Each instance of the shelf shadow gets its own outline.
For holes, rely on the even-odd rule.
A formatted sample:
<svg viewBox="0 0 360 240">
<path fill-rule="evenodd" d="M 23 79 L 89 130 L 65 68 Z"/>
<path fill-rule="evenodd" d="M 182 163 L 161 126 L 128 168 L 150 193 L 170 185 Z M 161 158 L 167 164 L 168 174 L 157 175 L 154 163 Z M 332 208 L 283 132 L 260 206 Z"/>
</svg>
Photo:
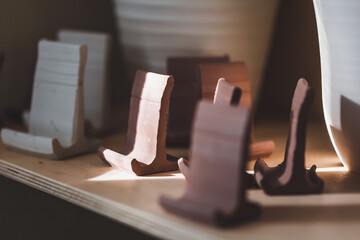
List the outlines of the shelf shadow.
<svg viewBox="0 0 360 240">
<path fill-rule="evenodd" d="M 343 222 L 348 221 L 346 222 L 360 221 L 360 204 L 358 205 L 340 205 L 318 206 L 289 206 L 267 207 L 262 207 L 262 216 L 260 220 L 262 222 L 267 222 L 271 223 L 280 222 L 295 222 L 299 223 L 320 221 L 325 222 L 338 222 L 340 219 L 342 223 Z"/>
</svg>

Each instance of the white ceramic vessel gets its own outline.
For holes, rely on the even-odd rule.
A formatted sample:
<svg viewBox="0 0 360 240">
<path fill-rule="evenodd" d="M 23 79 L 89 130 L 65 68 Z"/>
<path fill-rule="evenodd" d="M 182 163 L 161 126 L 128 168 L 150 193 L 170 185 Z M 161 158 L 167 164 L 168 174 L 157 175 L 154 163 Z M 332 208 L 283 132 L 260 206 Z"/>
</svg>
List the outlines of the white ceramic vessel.
<svg viewBox="0 0 360 240">
<path fill-rule="evenodd" d="M 324 113 L 326 123 L 330 137 L 338 155 L 345 166 L 352 171 L 360 173 L 360 149 L 359 145 L 360 141 L 360 1 L 356 0 L 313 0 L 315 9 L 319 38 L 321 60 L 322 82 L 322 93 Z"/>
<path fill-rule="evenodd" d="M 88 51 L 86 45 L 82 45 L 68 44 L 44 40 L 40 40 L 38 47 L 38 56 L 35 73 L 31 107 L 29 118 L 29 130 L 27 133 L 5 128 L 1 129 L 1 137 L 4 144 L 10 149 L 37 156 L 54 159 L 61 159 L 87 152 L 97 149 L 99 143 L 95 140 L 88 140 L 84 134 L 84 106 L 83 83 L 85 65 Z"/>
<path fill-rule="evenodd" d="M 128 67 L 132 71 L 139 69 L 162 73 L 166 71 L 166 60 L 167 56 L 218 55 L 229 54 L 232 61 L 245 61 L 249 69 L 254 100 L 256 99 L 257 91 L 262 74 L 272 33 L 272 29 L 279 0 L 154 0 L 114 0 L 121 44 Z"/>
</svg>

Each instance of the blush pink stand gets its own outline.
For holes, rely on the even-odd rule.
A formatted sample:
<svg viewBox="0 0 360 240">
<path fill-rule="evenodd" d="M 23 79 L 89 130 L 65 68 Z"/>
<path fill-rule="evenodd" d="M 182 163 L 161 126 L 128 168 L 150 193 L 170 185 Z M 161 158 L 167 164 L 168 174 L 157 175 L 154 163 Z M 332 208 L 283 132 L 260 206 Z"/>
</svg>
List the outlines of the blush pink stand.
<svg viewBox="0 0 360 240">
<path fill-rule="evenodd" d="M 136 73 L 131 95 L 127 137 L 125 146 L 120 153 L 101 147 L 98 150 L 101 159 L 110 164 L 111 166 L 131 174 L 140 175 L 144 175 L 161 172 L 176 170 L 178 169 L 176 158 L 166 154 L 166 126 L 169 103 L 171 92 L 174 84 L 174 80 L 172 76 L 164 75 L 138 70 Z"/>
<path fill-rule="evenodd" d="M 247 202 L 246 197 L 247 179 L 245 168 L 248 157 L 248 148 L 250 132 L 251 118 L 250 109 L 242 107 L 224 106 L 215 105 L 210 102 L 202 101 L 198 104 L 193 127 L 190 152 L 191 160 L 191 167 L 189 171 L 186 194 L 181 198 L 176 200 L 163 196 L 160 199 L 160 204 L 168 211 L 191 219 L 221 226 L 233 225 L 239 222 L 250 220 L 258 216 L 260 211 L 259 206 Z"/>
<path fill-rule="evenodd" d="M 324 184 L 323 180 L 318 177 L 315 171 L 317 166 L 313 165 L 310 170 L 305 169 L 304 164 L 305 160 L 306 132 L 307 117 L 313 97 L 313 92 L 305 79 L 299 79 L 293 98 L 290 116 L 290 129 L 286 147 L 285 158 L 281 164 L 273 168 L 269 168 L 263 159 L 258 159 L 254 167 L 255 173 L 255 178 L 257 183 L 267 194 L 272 195 L 311 194 L 323 192 Z"/>
</svg>

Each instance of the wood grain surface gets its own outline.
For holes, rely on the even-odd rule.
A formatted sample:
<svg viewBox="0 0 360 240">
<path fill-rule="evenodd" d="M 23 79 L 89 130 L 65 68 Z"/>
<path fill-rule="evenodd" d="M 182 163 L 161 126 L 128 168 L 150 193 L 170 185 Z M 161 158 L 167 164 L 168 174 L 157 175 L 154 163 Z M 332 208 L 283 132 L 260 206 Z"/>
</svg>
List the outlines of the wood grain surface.
<svg viewBox="0 0 360 240">
<path fill-rule="evenodd" d="M 319 174 L 325 181 L 325 193 L 318 195 L 279 197 L 271 197 L 264 194 L 261 190 L 252 189 L 247 192 L 250 200 L 259 203 L 262 207 L 262 214 L 260 220 L 233 228 L 225 229 L 220 229 L 187 220 L 165 212 L 158 203 L 159 196 L 165 194 L 174 198 L 178 198 L 184 193 L 186 186 L 186 181 L 179 172 L 170 172 L 142 177 L 128 176 L 110 168 L 101 161 L 96 153 L 83 155 L 62 161 L 55 161 L 25 155 L 7 150 L 0 143 L 0 173 L 3 175 L 95 212 L 154 236 L 167 239 L 260 239 L 264 238 L 291 239 L 319 238 L 324 239 L 356 239 L 360 233 L 360 183 L 360 176 L 344 171 L 335 153 L 331 148 L 323 123 L 311 123 L 308 128 L 307 147 L 307 165 L 316 164 L 320 167 Z M 256 135 L 259 140 L 272 136 L 276 143 L 277 148 L 275 152 L 267 162 L 271 166 L 281 162 L 284 154 L 288 123 L 280 122 L 269 123 L 256 126 Z M 112 136 L 105 140 L 103 145 L 115 149 L 121 149 L 125 141 L 125 133 Z M 186 149 L 169 149 L 172 154 L 186 156 Z M 253 161 L 248 166 L 251 170 Z"/>
</svg>

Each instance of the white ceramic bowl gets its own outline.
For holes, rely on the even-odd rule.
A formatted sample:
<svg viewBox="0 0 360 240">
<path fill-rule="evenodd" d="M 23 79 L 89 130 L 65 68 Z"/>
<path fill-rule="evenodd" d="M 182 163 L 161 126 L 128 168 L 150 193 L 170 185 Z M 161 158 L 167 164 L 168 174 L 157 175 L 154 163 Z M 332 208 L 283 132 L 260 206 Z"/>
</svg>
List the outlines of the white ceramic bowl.
<svg viewBox="0 0 360 240">
<path fill-rule="evenodd" d="M 154 0 L 114 0 L 121 44 L 128 68 L 133 72 L 138 69 L 162 73 L 166 73 L 166 57 L 171 56 L 214 55 L 229 54 L 232 61 L 245 61 L 249 69 L 254 99 L 256 99 L 257 92 L 268 50 L 274 21 L 279 0 Z"/>
<path fill-rule="evenodd" d="M 313 0 L 315 9 L 319 38 L 321 62 L 322 82 L 322 92 L 324 115 L 328 131 L 334 147 L 343 164 L 349 169 L 360 174 L 360 67 L 360 1 L 356 0 Z"/>
</svg>

